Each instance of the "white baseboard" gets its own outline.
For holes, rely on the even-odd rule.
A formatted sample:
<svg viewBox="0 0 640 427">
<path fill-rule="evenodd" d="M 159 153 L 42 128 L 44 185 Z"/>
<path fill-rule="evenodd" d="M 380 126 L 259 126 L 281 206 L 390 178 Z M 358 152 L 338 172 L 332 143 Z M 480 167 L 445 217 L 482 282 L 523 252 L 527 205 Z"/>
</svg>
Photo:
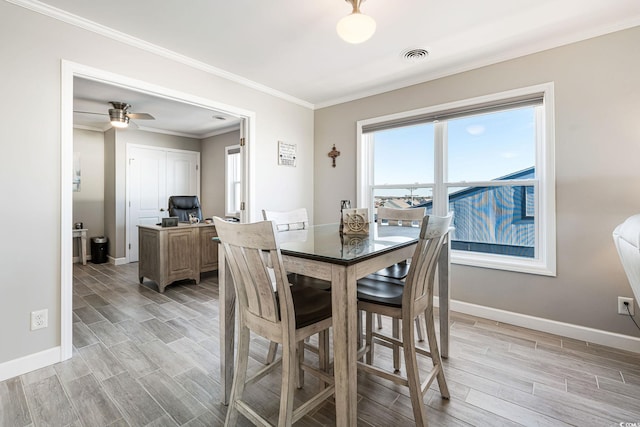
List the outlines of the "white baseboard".
<svg viewBox="0 0 640 427">
<path fill-rule="evenodd" d="M 55 347 L 50 349 L 6 362 L 0 364 L 0 382 L 44 367 L 49 366 L 61 361 L 61 347 Z"/>
<path fill-rule="evenodd" d="M 120 258 L 116 258 L 109 256 L 108 255 L 108 259 L 110 264 L 118 266 L 119 265 L 123 265 L 128 263 L 127 259 L 124 257 Z"/>
<path fill-rule="evenodd" d="M 591 328 L 532 316 L 455 300 L 451 300 L 450 305 L 451 310 L 471 315 L 527 328 L 575 339 L 629 351 L 640 353 L 640 338 Z M 438 305 L 438 299 L 434 298 L 435 305 Z"/>
</svg>

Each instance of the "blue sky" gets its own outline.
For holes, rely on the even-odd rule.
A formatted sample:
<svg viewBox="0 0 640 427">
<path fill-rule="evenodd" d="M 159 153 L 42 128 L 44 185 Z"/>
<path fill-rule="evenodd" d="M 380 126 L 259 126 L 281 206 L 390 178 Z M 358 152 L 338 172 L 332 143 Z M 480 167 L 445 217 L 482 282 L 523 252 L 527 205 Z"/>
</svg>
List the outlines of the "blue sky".
<svg viewBox="0 0 640 427">
<path fill-rule="evenodd" d="M 526 107 L 510 110 L 449 120 L 448 127 L 448 156 L 449 182 L 466 181 L 484 181 L 491 180 L 534 165 L 535 161 L 534 107 Z M 374 184 L 384 184 L 415 183 L 433 183 L 434 143 L 434 124 L 426 124 L 375 132 Z"/>
</svg>

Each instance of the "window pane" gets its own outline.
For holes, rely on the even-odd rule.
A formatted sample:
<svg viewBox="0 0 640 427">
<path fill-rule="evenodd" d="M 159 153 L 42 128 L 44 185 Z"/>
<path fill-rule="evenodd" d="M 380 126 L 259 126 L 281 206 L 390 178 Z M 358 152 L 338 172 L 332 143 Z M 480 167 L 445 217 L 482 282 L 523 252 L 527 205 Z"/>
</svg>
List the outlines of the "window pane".
<svg viewBox="0 0 640 427">
<path fill-rule="evenodd" d="M 534 186 L 506 186 L 484 187 L 449 188 L 448 192 L 449 202 L 449 210 L 454 212 L 453 223 L 455 229 L 451 238 L 451 247 L 455 250 L 516 256 L 531 258 L 535 257 L 536 234 L 533 214 L 534 210 L 530 206 L 534 201 Z"/>
<path fill-rule="evenodd" d="M 434 137 L 433 124 L 429 123 L 375 132 L 372 136 L 374 143 L 374 185 L 388 185 L 406 183 L 431 183 L 434 179 Z"/>
<path fill-rule="evenodd" d="M 535 165 L 535 106 L 523 108 L 453 119 L 448 122 L 448 177 L 447 182 L 458 182 L 489 181 L 501 178 L 507 178 L 513 174 Z"/>
<path fill-rule="evenodd" d="M 233 148 L 228 147 L 226 155 L 226 160 L 227 164 L 226 171 L 226 215 L 235 215 L 239 214 L 241 201 L 240 197 L 241 185 L 241 158 L 238 147 L 238 151 L 233 150 Z"/>
<path fill-rule="evenodd" d="M 232 199 L 232 205 L 234 213 L 235 212 L 239 212 L 240 210 L 240 182 L 236 182 L 233 184 Z"/>
</svg>

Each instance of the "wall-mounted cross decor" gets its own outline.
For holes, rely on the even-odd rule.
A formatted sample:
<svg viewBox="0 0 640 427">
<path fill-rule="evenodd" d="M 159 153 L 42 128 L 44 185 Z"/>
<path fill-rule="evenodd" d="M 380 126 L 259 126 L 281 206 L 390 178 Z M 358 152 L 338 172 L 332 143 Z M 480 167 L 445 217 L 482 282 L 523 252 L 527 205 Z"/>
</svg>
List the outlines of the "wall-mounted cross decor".
<svg viewBox="0 0 640 427">
<path fill-rule="evenodd" d="M 332 167 L 335 168 L 336 166 L 336 158 L 340 155 L 340 151 L 337 151 L 334 143 L 332 150 L 328 153 L 328 156 L 332 158 Z"/>
</svg>

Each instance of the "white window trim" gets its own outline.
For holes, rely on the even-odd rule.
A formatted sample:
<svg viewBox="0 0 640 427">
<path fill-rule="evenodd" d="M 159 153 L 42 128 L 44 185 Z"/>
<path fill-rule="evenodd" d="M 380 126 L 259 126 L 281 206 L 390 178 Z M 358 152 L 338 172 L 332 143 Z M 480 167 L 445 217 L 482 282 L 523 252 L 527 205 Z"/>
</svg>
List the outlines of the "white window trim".
<svg viewBox="0 0 640 427">
<path fill-rule="evenodd" d="M 551 276 L 556 276 L 555 154 L 554 88 L 553 82 L 542 84 L 454 102 L 357 121 L 357 180 L 356 184 L 357 198 L 357 206 L 370 207 L 371 220 L 373 220 L 372 197 L 370 185 L 373 181 L 373 151 L 370 137 L 362 132 L 363 128 L 369 125 L 403 119 L 421 115 L 516 97 L 543 93 L 543 109 L 539 109 L 536 122 L 539 127 L 535 133 L 541 138 L 544 134 L 544 143 L 536 140 L 536 175 L 540 185 L 536 184 L 536 210 L 535 214 L 537 247 L 535 258 L 528 259 L 492 254 L 472 253 L 461 251 L 452 251 L 451 263 L 480 267 Z M 453 183 L 444 184 L 443 179 L 446 171 L 441 170 L 445 165 L 435 164 L 434 200 L 434 215 L 445 215 L 441 210 L 446 209 L 446 187 L 457 185 Z M 436 158 L 441 158 L 446 155 L 443 146 L 436 144 Z M 475 184 L 490 185 L 485 182 Z M 491 185 L 497 185 L 494 181 Z"/>
<path fill-rule="evenodd" d="M 230 151 L 240 150 L 242 146 L 238 145 L 234 145 L 225 147 L 225 215 L 229 217 L 240 217 L 240 211 L 231 211 L 230 208 L 232 207 L 230 203 L 230 191 L 231 183 L 229 179 L 229 167 L 228 169 Z M 240 161 L 241 168 L 242 166 L 242 161 Z M 239 198 L 242 195 L 238 195 Z"/>
</svg>

